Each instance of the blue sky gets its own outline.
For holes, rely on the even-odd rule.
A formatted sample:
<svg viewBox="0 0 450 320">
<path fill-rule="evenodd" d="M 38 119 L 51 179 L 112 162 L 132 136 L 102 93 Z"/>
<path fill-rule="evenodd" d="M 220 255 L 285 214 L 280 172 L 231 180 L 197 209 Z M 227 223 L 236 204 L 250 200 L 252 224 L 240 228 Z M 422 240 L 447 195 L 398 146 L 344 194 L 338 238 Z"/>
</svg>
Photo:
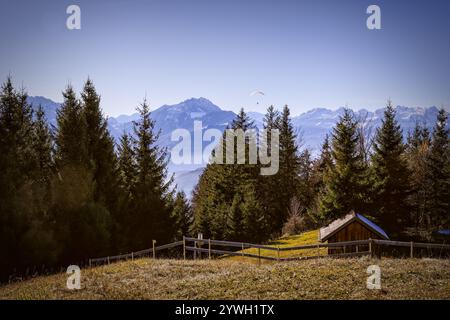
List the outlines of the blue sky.
<svg viewBox="0 0 450 320">
<path fill-rule="evenodd" d="M 191 97 L 205 97 L 224 108 L 237 111 L 241 106 L 252 111 L 263 111 L 268 104 L 289 105 L 295 115 L 315 107 L 335 108 L 346 105 L 356 109 L 363 108 L 373 109 L 381 107 L 389 97 L 397 104 L 411 106 L 450 106 L 450 1 L 400 0 L 391 1 L 365 0 L 311 0 L 305 1 L 267 0 L 126 0 L 48 1 L 0 0 L 0 77 L 3 81 L 10 73 L 16 84 L 24 86 L 31 95 L 42 95 L 57 101 L 62 101 L 61 92 L 69 82 L 79 91 L 88 76 L 92 78 L 102 98 L 102 107 L 107 115 L 131 114 L 146 94 L 153 107 L 176 103 Z M 372 3 L 381 7 L 382 30 L 368 30 L 366 26 L 366 9 Z M 81 7 L 81 30 L 67 30 L 66 25 L 66 7 L 75 3 Z M 259 88 L 267 94 L 263 97 L 250 97 L 249 92 Z"/>
</svg>

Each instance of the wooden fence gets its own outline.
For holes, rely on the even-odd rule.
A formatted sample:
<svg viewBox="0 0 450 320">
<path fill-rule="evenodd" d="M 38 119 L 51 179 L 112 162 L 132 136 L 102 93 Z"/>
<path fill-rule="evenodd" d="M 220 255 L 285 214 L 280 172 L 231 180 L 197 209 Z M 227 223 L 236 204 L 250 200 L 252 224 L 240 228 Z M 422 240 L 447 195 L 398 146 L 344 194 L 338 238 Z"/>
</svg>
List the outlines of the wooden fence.
<svg viewBox="0 0 450 320">
<path fill-rule="evenodd" d="M 153 248 L 125 254 L 92 259 L 89 259 L 89 266 L 100 264 L 110 263 L 121 260 L 132 260 L 147 256 L 156 258 L 158 251 L 182 246 L 183 250 L 183 259 L 186 259 L 187 252 L 193 252 L 195 258 L 203 253 L 211 260 L 213 254 L 221 256 L 237 256 L 255 258 L 261 263 L 261 260 L 282 261 L 287 261 L 313 259 L 327 257 L 350 257 L 368 255 L 373 257 L 375 255 L 382 257 L 382 246 L 391 247 L 409 248 L 409 258 L 415 257 L 415 249 L 433 249 L 448 250 L 450 254 L 450 245 L 443 244 L 429 243 L 406 242 L 374 239 L 351 241 L 332 243 L 320 243 L 307 245 L 286 247 L 278 247 L 240 242 L 193 238 L 189 237 L 183 237 L 183 240 L 155 247 L 155 240 L 152 247 Z M 281 257 L 281 252 L 296 251 L 301 251 L 308 250 L 308 255 L 299 256 Z M 340 249 L 341 252 L 330 254 L 321 254 L 321 248 L 336 249 Z M 274 256 L 266 256 L 261 254 L 261 250 L 266 250 L 274 252 Z M 250 248 L 257 249 L 257 253 L 251 253 L 243 251 Z M 214 247 L 226 247 L 223 249 L 211 248 Z M 241 251 L 234 251 L 230 248 L 236 248 Z M 348 250 L 353 247 L 357 250 Z M 361 247 L 366 250 L 360 250 Z"/>
</svg>

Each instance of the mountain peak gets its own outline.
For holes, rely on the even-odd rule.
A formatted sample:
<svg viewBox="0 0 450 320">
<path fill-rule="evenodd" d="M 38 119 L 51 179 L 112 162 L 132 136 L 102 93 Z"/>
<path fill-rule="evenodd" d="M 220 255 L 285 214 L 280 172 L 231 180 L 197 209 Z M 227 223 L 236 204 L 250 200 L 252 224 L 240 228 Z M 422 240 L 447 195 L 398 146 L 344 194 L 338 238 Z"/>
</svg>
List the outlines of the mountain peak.
<svg viewBox="0 0 450 320">
<path fill-rule="evenodd" d="M 165 105 L 159 108 L 166 111 L 181 112 L 202 112 L 206 113 L 218 111 L 223 110 L 209 100 L 203 97 L 199 98 L 191 98 L 183 101 L 183 102 L 173 105 Z"/>
</svg>

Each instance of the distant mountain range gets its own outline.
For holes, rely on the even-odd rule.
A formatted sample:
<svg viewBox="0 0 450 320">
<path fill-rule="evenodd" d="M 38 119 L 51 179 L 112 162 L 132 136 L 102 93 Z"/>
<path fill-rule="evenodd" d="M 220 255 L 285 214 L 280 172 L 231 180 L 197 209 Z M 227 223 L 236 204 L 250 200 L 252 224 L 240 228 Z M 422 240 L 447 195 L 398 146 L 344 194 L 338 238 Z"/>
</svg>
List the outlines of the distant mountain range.
<svg viewBox="0 0 450 320">
<path fill-rule="evenodd" d="M 223 131 L 236 115 L 233 111 L 225 111 L 205 98 L 192 98 L 175 105 L 164 105 L 152 111 L 151 115 L 156 124 L 156 128 L 161 131 L 159 146 L 170 148 L 179 142 L 172 142 L 170 137 L 173 130 L 181 128 L 186 129 L 192 133 L 194 129 L 194 120 L 202 120 L 203 130 L 214 128 Z M 316 108 L 292 118 L 293 123 L 299 137 L 299 144 L 304 148 L 309 148 L 313 154 L 318 154 L 325 135 L 329 134 L 343 112 L 344 108 L 333 110 L 322 108 Z M 434 125 L 438 111 L 437 107 L 417 108 L 396 106 L 397 119 L 405 134 L 413 129 L 416 123 L 422 124 L 431 129 Z M 169 164 L 169 172 L 175 173 L 175 182 L 179 188 L 190 194 L 197 181 L 205 164 L 201 165 L 178 165 Z M 140 115 L 136 113 L 131 115 L 123 115 L 108 118 L 108 127 L 111 134 L 117 141 L 124 132 L 133 134 L 133 121 L 138 119 Z M 29 97 L 29 102 L 35 110 L 41 104 L 50 124 L 56 127 L 56 115 L 60 104 L 43 97 Z M 384 107 L 372 112 L 364 109 L 354 111 L 355 117 L 361 120 L 368 129 L 373 131 L 380 126 L 383 117 Z M 262 127 L 264 114 L 257 112 L 248 112 L 249 117 L 253 119 L 258 128 Z"/>
</svg>

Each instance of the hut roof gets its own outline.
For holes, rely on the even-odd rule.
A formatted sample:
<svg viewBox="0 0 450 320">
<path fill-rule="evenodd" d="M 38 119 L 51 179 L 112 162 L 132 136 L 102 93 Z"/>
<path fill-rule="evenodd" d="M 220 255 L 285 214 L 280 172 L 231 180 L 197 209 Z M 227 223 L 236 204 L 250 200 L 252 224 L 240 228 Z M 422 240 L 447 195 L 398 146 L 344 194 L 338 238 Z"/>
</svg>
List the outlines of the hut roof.
<svg viewBox="0 0 450 320">
<path fill-rule="evenodd" d="M 320 241 L 325 241 L 339 231 L 344 228 L 351 223 L 355 221 L 358 221 L 364 225 L 373 232 L 377 234 L 381 237 L 385 239 L 389 239 L 389 238 L 385 231 L 373 222 L 367 218 L 363 215 L 352 211 L 344 217 L 336 220 L 331 223 L 327 226 L 320 229 L 319 238 L 320 236 Z"/>
<path fill-rule="evenodd" d="M 443 229 L 436 232 L 441 235 L 446 235 L 450 236 L 450 229 Z"/>
</svg>

